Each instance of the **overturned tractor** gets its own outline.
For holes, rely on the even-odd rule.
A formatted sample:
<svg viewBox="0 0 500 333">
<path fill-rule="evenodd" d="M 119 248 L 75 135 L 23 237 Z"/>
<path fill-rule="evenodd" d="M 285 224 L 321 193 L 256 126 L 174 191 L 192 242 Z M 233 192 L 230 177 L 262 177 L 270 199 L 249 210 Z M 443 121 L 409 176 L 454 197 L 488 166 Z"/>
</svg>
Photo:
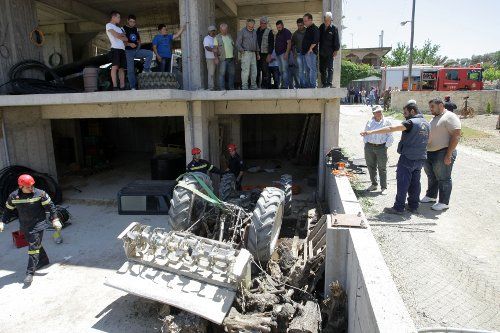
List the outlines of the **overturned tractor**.
<svg viewBox="0 0 500 333">
<path fill-rule="evenodd" d="M 247 191 L 236 191 L 234 175 L 224 173 L 219 188 L 219 198 L 214 194 L 211 180 L 205 173 L 185 173 L 174 189 L 168 216 L 169 228 L 154 228 L 135 222 L 129 225 L 119 237 L 123 242 L 128 261 L 105 283 L 109 286 L 175 306 L 205 318 L 220 325 L 230 309 L 239 289 L 250 289 L 252 261 L 259 267 L 270 260 L 278 241 L 283 215 L 291 212 L 291 176 L 287 175 L 282 176 L 276 187 L 269 187 Z"/>
<path fill-rule="evenodd" d="M 292 179 L 290 175 L 283 175 L 275 187 L 267 187 L 262 190 L 257 189 L 250 191 L 237 191 L 235 178 L 233 174 L 227 173 L 222 176 L 219 188 L 219 198 L 214 194 L 211 180 L 205 173 L 186 173 L 175 187 L 167 220 L 174 231 L 188 231 L 196 235 L 233 244 L 237 248 L 245 248 L 253 255 L 254 259 L 263 262 L 267 262 L 274 250 L 280 231 L 283 216 L 291 213 L 292 188 Z"/>
</svg>

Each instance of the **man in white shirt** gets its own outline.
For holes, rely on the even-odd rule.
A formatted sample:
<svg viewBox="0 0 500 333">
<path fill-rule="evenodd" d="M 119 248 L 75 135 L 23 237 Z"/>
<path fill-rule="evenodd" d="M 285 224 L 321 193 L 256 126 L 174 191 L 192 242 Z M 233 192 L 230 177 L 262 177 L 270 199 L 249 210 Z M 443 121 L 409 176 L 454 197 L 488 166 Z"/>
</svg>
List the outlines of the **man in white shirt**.
<svg viewBox="0 0 500 333">
<path fill-rule="evenodd" d="M 387 163 L 388 159 L 387 152 L 387 148 L 392 145 L 394 139 L 392 133 L 385 133 L 383 134 L 373 134 L 367 135 L 363 138 L 365 145 L 364 150 L 366 163 L 369 173 L 371 181 L 371 186 L 367 188 L 367 191 L 375 191 L 378 189 L 377 174 L 377 168 L 380 178 L 381 192 L 382 196 L 387 194 Z M 375 106 L 372 110 L 373 118 L 365 125 L 365 131 L 371 131 L 389 126 L 391 126 L 391 122 L 383 117 L 383 110 L 381 106 Z"/>
<path fill-rule="evenodd" d="M 208 27 L 208 35 L 204 37 L 203 45 L 205 50 L 205 54 L 207 67 L 207 74 L 208 90 L 214 90 L 214 82 L 216 66 L 215 62 L 214 47 L 214 41 L 216 34 L 216 27 L 212 25 Z"/>
<path fill-rule="evenodd" d="M 110 41 L 111 45 L 110 57 L 112 62 L 111 75 L 113 90 L 121 90 L 125 89 L 125 74 L 124 70 L 127 66 L 124 42 L 128 42 L 125 32 L 118 25 L 121 20 L 120 13 L 116 11 L 112 11 L 110 14 L 110 22 L 106 24 L 106 33 Z M 118 71 L 120 85 L 118 89 L 117 77 L 116 76 Z"/>
</svg>

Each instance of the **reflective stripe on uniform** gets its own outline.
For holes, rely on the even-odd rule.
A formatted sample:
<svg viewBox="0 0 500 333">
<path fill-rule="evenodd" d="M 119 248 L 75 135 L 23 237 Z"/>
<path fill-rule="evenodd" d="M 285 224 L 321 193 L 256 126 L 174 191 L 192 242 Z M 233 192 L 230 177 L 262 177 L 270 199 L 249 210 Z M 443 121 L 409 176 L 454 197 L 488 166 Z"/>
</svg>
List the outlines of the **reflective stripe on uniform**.
<svg viewBox="0 0 500 333">
<path fill-rule="evenodd" d="M 5 205 L 6 207 L 7 208 L 11 210 L 14 210 L 16 208 L 13 206 L 11 206 L 7 201 Z"/>
<path fill-rule="evenodd" d="M 41 197 L 35 197 L 37 198 L 25 199 L 13 199 L 12 202 L 14 204 L 27 203 L 31 203 L 36 202 L 41 200 Z"/>
<path fill-rule="evenodd" d="M 195 170 L 202 169 L 207 167 L 207 164 L 202 164 L 204 165 L 190 167 L 190 170 Z"/>
<path fill-rule="evenodd" d="M 39 254 L 40 250 L 39 249 L 37 250 L 29 250 L 28 253 L 30 255 L 35 254 Z"/>
<path fill-rule="evenodd" d="M 40 204 L 45 205 L 46 205 L 51 203 L 51 199 L 49 197 L 48 199 L 44 201 Z"/>
<path fill-rule="evenodd" d="M 209 169 L 208 170 L 208 171 L 212 170 L 213 166 L 212 164 Z"/>
</svg>

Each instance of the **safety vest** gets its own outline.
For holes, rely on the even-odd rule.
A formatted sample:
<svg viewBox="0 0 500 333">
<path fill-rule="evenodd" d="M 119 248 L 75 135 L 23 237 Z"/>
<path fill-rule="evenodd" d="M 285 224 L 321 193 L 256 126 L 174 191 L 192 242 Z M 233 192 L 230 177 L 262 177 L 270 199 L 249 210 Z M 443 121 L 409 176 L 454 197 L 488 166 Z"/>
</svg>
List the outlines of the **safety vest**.
<svg viewBox="0 0 500 333">
<path fill-rule="evenodd" d="M 271 30 L 268 28 L 267 27 L 264 31 L 260 47 L 260 53 L 268 53 L 269 49 L 268 40 L 269 34 Z"/>
</svg>

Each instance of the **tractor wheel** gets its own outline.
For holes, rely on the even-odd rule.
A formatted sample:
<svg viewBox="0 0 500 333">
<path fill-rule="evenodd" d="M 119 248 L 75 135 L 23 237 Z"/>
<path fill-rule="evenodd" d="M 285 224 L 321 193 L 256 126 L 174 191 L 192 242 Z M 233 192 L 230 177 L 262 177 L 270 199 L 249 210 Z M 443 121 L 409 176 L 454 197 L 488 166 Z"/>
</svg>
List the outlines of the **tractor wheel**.
<svg viewBox="0 0 500 333">
<path fill-rule="evenodd" d="M 170 202 L 170 206 L 168 214 L 168 221 L 172 228 L 172 230 L 180 231 L 187 230 L 192 224 L 194 220 L 202 214 L 206 204 L 206 202 L 191 191 L 181 186 L 176 186 L 174 189 L 172 198 Z M 179 183 L 193 187 L 199 191 L 205 193 L 205 191 L 192 174 L 186 174 Z M 212 182 L 208 175 L 196 171 L 194 174 L 211 188 L 212 188 Z"/>
<path fill-rule="evenodd" d="M 283 191 L 277 188 L 267 187 L 262 192 L 256 204 L 248 230 L 247 250 L 253 255 L 256 260 L 263 262 L 267 262 L 270 258 L 275 248 L 280 232 L 282 221 L 285 195 Z"/>
<path fill-rule="evenodd" d="M 292 212 L 292 176 L 287 174 L 285 174 L 281 176 L 280 182 L 282 186 L 285 195 L 284 206 L 284 214 L 285 216 L 289 216 Z"/>
<path fill-rule="evenodd" d="M 236 193 L 236 179 L 234 174 L 232 173 L 226 173 L 222 175 L 221 180 L 219 186 L 219 198 L 223 201 L 225 201 Z"/>
</svg>

